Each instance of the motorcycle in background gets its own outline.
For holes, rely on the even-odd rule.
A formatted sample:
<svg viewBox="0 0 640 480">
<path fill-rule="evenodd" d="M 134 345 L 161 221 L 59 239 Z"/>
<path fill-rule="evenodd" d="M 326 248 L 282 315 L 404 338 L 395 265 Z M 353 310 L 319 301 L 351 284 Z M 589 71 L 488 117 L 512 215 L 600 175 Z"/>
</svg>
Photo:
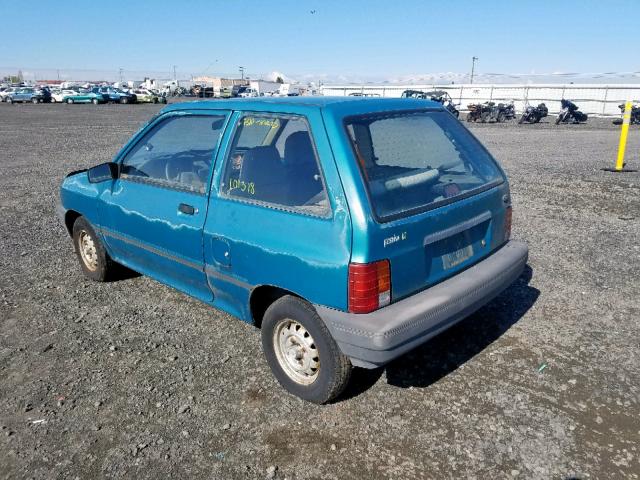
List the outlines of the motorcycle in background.
<svg viewBox="0 0 640 480">
<path fill-rule="evenodd" d="M 460 104 L 455 104 L 448 92 L 442 90 L 438 90 L 426 92 L 418 90 L 406 90 L 402 93 L 401 98 L 407 98 L 426 99 L 437 102 L 443 105 L 447 111 L 448 111 L 457 118 L 459 117 L 459 112 L 456 107 Z"/>
<path fill-rule="evenodd" d="M 640 124 L 640 105 L 634 104 L 632 106 L 630 120 L 630 124 Z M 613 125 L 621 125 L 623 122 L 623 118 L 618 118 L 613 120 Z M 619 105 L 622 115 L 624 115 L 625 107 L 625 103 Z"/>
<path fill-rule="evenodd" d="M 541 103 L 537 106 L 532 106 L 530 105 L 526 106 L 524 111 L 521 117 L 518 122 L 520 124 L 525 123 L 536 123 L 540 122 L 540 120 L 548 115 L 548 109 L 544 103 Z"/>
<path fill-rule="evenodd" d="M 491 122 L 492 121 L 500 123 L 515 118 L 515 111 L 513 103 L 507 104 L 499 104 L 497 105 L 493 102 L 486 102 L 481 104 L 469 104 L 468 106 L 469 112 L 467 116 L 467 122 L 475 122 L 479 121 L 483 123 Z"/>
<path fill-rule="evenodd" d="M 468 122 L 476 122 L 480 121 L 484 124 L 488 120 L 491 115 L 493 108 L 493 103 L 488 102 L 481 104 L 469 104 L 467 108 L 468 108 L 469 112 L 467 115 L 466 120 Z"/>
<path fill-rule="evenodd" d="M 561 102 L 561 111 L 556 119 L 555 124 L 566 123 L 572 122 L 573 123 L 582 123 L 587 121 L 588 115 L 578 110 L 578 107 L 572 102 L 568 100 L 562 99 Z"/>
<path fill-rule="evenodd" d="M 427 91 L 426 95 L 430 100 L 435 101 L 442 104 L 445 108 L 448 111 L 457 118 L 459 117 L 459 112 L 457 108 L 456 108 L 458 104 L 455 104 L 452 99 L 448 92 L 440 90 L 428 92 Z"/>
<path fill-rule="evenodd" d="M 513 120 L 516 116 L 515 109 L 513 101 L 508 104 L 499 103 L 497 106 L 497 114 L 495 120 L 500 123 L 504 122 L 508 120 Z"/>
</svg>

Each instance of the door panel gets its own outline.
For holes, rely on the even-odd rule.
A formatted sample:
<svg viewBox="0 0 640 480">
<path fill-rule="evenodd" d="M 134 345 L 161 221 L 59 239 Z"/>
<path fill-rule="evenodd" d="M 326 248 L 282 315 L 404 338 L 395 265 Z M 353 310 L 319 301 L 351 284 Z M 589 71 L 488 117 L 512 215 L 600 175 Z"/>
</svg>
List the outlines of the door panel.
<svg viewBox="0 0 640 480">
<path fill-rule="evenodd" d="M 205 260 L 215 304 L 247 321 L 252 321 L 246 306 L 251 290 L 259 285 L 271 285 L 291 291 L 310 301 L 342 309 L 346 308 L 347 276 L 351 242 L 351 222 L 335 164 L 320 113 L 288 106 L 287 113 L 234 114 L 235 129 L 227 128 L 235 134 L 226 135 L 216 166 L 212 185 L 210 205 L 204 231 Z M 292 123 L 279 123 L 297 117 L 296 128 L 290 128 Z M 255 128 L 253 132 L 238 134 L 241 127 Z"/>
<path fill-rule="evenodd" d="M 141 132 L 124 150 L 120 157 L 120 176 L 102 195 L 100 218 L 102 223 L 101 229 L 110 252 L 116 259 L 136 270 L 156 278 L 204 301 L 211 301 L 213 297 L 205 274 L 202 236 L 208 203 L 208 195 L 212 166 L 228 112 L 224 111 L 187 113 L 168 114 L 161 117 Z"/>
</svg>

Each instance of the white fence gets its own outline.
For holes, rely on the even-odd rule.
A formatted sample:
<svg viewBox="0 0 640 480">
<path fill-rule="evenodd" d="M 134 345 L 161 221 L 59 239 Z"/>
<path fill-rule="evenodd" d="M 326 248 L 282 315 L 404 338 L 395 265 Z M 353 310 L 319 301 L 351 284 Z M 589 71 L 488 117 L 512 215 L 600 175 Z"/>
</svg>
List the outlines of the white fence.
<svg viewBox="0 0 640 480">
<path fill-rule="evenodd" d="M 423 85 L 395 85 L 391 86 L 369 85 L 335 85 L 326 85 L 322 87 L 322 94 L 326 96 L 347 96 L 353 94 L 372 94 L 384 97 L 399 97 L 407 89 L 424 91 L 437 90 L 446 90 L 456 103 L 460 103 L 460 110 L 467 110 L 467 104 L 491 101 L 501 103 L 513 101 L 517 112 L 521 112 L 526 104 L 536 105 L 544 102 L 552 115 L 559 112 L 561 99 L 568 99 L 577 104 L 580 110 L 594 116 L 604 116 L 621 115 L 618 105 L 628 100 L 640 103 L 640 84 L 605 85 L 593 84 L 527 84 L 499 84 L 493 85 L 481 84 Z"/>
</svg>

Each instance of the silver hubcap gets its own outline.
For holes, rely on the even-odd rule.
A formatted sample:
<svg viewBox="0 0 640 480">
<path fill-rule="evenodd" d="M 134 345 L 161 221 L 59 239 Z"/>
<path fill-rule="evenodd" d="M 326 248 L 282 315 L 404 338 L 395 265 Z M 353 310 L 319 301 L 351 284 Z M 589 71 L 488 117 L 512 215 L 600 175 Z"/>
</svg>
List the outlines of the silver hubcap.
<svg viewBox="0 0 640 480">
<path fill-rule="evenodd" d="M 303 325 L 294 320 L 288 319 L 282 319 L 274 331 L 273 342 L 274 348 L 278 362 L 284 371 L 291 379 L 300 384 L 304 385 L 308 385 L 314 382 L 319 374 L 320 366 L 319 352 L 312 337 Z"/>
<path fill-rule="evenodd" d="M 98 257 L 95 245 L 93 239 L 87 231 L 82 230 L 79 235 L 79 247 L 80 255 L 85 265 L 89 270 L 94 271 L 98 268 Z"/>
</svg>

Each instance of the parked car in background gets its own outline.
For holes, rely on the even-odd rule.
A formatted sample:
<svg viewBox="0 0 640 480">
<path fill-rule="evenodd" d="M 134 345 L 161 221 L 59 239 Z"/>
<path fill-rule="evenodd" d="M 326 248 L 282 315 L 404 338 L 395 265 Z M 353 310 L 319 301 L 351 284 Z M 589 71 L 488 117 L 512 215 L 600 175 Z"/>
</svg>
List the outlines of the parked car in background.
<svg viewBox="0 0 640 480">
<path fill-rule="evenodd" d="M 43 90 L 32 87 L 23 87 L 17 89 L 6 96 L 5 101 L 8 103 L 35 103 L 33 104 L 42 103 L 47 98 L 46 94 Z"/>
<path fill-rule="evenodd" d="M 232 97 L 236 97 L 240 96 L 243 92 L 247 90 L 250 87 L 247 85 L 237 85 L 237 84 L 232 86 L 231 91 L 231 95 Z"/>
<path fill-rule="evenodd" d="M 149 90 L 145 89 L 136 89 L 132 91 L 136 96 L 138 103 L 166 103 L 166 97 L 157 95 Z"/>
<path fill-rule="evenodd" d="M 127 266 L 260 327 L 264 354 L 275 377 L 289 392 L 311 402 L 324 403 L 340 395 L 348 383 L 352 367 L 377 368 L 404 354 L 466 317 L 501 293 L 522 274 L 529 250 L 524 243 L 510 239 L 512 210 L 508 179 L 494 158 L 440 103 L 406 99 L 370 99 L 317 97 L 300 99 L 189 102 L 168 106 L 139 131 L 110 162 L 69 174 L 62 183 L 58 213 L 72 239 L 82 273 L 91 280 L 104 281 L 116 273 L 116 263 Z M 127 302 L 126 293 L 119 292 L 112 301 Z M 224 330 L 224 321 L 214 326 Z"/>
<path fill-rule="evenodd" d="M 78 95 L 78 91 L 69 89 L 65 89 L 63 90 L 56 90 L 52 91 L 52 102 L 56 103 L 60 103 L 63 102 L 65 97 L 69 97 L 71 96 Z"/>
<path fill-rule="evenodd" d="M 135 94 L 119 89 L 109 86 L 102 87 L 95 87 L 90 90 L 94 93 L 105 95 L 107 96 L 109 102 L 125 104 L 132 103 L 136 103 L 137 97 Z"/>
<path fill-rule="evenodd" d="M 232 89 L 228 87 L 221 87 L 219 91 L 219 97 L 222 98 L 228 98 L 232 97 Z"/>
<path fill-rule="evenodd" d="M 9 87 L 0 92 L 0 101 L 4 102 L 8 96 L 12 93 L 16 92 L 20 87 Z"/>
<path fill-rule="evenodd" d="M 77 103 L 92 103 L 96 105 L 99 104 L 106 103 L 109 101 L 109 97 L 107 95 L 100 93 L 96 93 L 92 91 L 81 89 L 82 90 L 75 91 L 71 94 L 62 97 L 62 103 L 72 104 Z"/>
<path fill-rule="evenodd" d="M 259 96 L 257 90 L 254 89 L 250 87 L 248 87 L 240 93 L 239 92 L 238 97 L 245 98 L 257 97 Z"/>
<path fill-rule="evenodd" d="M 42 86 L 40 87 L 36 87 L 35 90 L 36 95 L 38 99 L 39 103 L 50 103 L 52 99 L 51 91 L 49 87 L 47 86 Z M 35 103 L 37 102 L 32 102 Z"/>
</svg>

